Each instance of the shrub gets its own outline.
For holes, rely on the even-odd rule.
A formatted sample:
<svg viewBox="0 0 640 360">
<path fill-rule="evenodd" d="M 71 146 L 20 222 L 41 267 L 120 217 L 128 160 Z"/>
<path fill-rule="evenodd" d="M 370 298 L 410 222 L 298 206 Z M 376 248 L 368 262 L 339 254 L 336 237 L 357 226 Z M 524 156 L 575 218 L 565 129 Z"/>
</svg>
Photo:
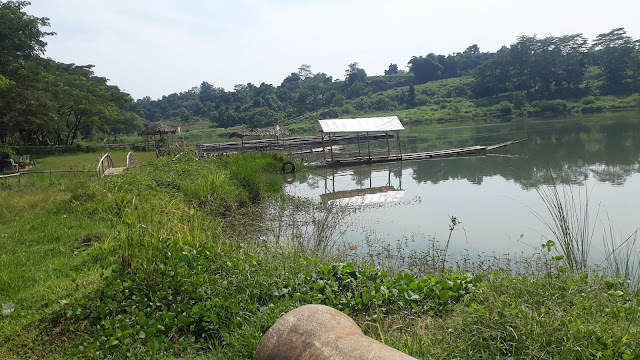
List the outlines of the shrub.
<svg viewBox="0 0 640 360">
<path fill-rule="evenodd" d="M 13 154 L 13 153 L 10 149 L 6 148 L 0 148 L 0 159 L 10 159 Z"/>
<path fill-rule="evenodd" d="M 537 100 L 532 105 L 537 111 L 545 113 L 565 113 L 567 110 L 567 103 L 562 100 Z"/>
<path fill-rule="evenodd" d="M 502 115 L 511 115 L 512 111 L 512 105 L 510 102 L 506 101 L 502 101 L 498 106 L 499 113 Z"/>
</svg>

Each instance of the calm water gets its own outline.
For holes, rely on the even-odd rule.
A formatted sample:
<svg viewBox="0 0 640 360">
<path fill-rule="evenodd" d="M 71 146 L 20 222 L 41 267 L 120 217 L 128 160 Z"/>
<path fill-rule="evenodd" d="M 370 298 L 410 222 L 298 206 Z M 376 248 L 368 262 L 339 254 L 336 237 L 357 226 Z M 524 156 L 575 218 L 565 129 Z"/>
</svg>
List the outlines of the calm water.
<svg viewBox="0 0 640 360">
<path fill-rule="evenodd" d="M 354 210 L 343 219 L 346 226 L 343 241 L 359 245 L 371 240 L 393 243 L 408 238 L 410 249 L 424 247 L 429 236 L 445 243 L 448 236 L 449 216 L 456 216 L 464 226 L 453 233 L 450 249 L 458 252 L 511 254 L 530 251 L 552 235 L 535 214 L 550 218 L 535 188 L 553 183 L 551 173 L 559 185 L 572 186 L 575 193 L 590 192 L 589 200 L 593 215 L 599 209 L 599 221 L 593 221 L 597 228 L 594 242 L 599 242 L 602 225 L 612 224 L 617 235 L 625 238 L 640 226 L 637 208 L 640 196 L 640 113 L 634 112 L 559 119 L 526 119 L 438 129 L 409 128 L 401 134 L 403 152 L 417 152 L 475 145 L 487 145 L 520 138 L 528 138 L 524 142 L 494 151 L 488 156 L 417 161 L 344 168 L 325 168 L 298 175 L 286 188 L 286 192 Z M 596 246 L 592 256 L 598 258 L 600 252 Z"/>
</svg>

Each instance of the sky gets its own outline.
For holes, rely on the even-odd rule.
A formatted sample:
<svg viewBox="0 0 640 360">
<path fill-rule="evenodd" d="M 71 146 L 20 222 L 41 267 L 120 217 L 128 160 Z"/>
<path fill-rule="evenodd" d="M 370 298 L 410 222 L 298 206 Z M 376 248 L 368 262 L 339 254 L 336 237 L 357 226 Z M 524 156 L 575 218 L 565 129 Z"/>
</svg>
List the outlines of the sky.
<svg viewBox="0 0 640 360">
<path fill-rule="evenodd" d="M 349 64 L 356 62 L 370 75 L 380 75 L 394 62 L 403 70 L 412 56 L 424 56 L 430 53 L 446 55 L 464 51 L 469 45 L 477 44 L 482 52 L 497 51 L 501 46 L 513 44 L 520 35 L 554 36 L 581 33 L 589 39 L 622 26 L 633 39 L 640 39 L 640 1 L 636 0 L 481 0 L 322 0 L 33 0 L 25 12 L 40 17 L 49 17 L 51 27 L 44 30 L 58 33 L 45 39 L 48 44 L 45 56 L 60 62 L 95 65 L 94 71 L 137 99 L 148 96 L 154 100 L 173 93 L 186 91 L 205 82 L 232 91 L 235 84 L 266 83 L 278 86 L 284 78 L 304 64 L 309 64 L 313 73 L 322 72 L 341 80 Z"/>
</svg>

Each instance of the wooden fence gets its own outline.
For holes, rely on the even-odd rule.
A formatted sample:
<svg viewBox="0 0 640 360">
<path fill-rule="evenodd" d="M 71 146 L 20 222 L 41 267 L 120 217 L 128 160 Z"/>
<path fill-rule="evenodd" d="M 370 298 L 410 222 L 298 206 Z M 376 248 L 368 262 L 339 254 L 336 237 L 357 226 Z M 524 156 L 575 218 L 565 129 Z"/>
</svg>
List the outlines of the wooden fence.
<svg viewBox="0 0 640 360">
<path fill-rule="evenodd" d="M 17 178 L 18 183 L 21 184 L 21 177 L 26 175 L 35 174 L 49 174 L 51 180 L 54 174 L 65 173 L 71 173 L 75 174 L 82 173 L 89 173 L 94 171 L 88 170 L 45 170 L 43 171 L 32 171 L 20 172 L 4 175 L 0 175 L 0 183 L 4 184 L 5 188 L 8 188 L 8 182 L 10 178 Z"/>
</svg>

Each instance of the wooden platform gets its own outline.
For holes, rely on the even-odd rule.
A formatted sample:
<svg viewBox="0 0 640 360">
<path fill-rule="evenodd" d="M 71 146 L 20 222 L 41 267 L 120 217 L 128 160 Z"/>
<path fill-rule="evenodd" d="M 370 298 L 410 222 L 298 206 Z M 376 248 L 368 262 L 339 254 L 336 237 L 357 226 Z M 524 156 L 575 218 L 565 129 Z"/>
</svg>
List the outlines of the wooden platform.
<svg viewBox="0 0 640 360">
<path fill-rule="evenodd" d="M 121 168 L 110 168 L 106 170 L 105 171 L 103 176 L 116 175 L 120 174 L 127 168 L 123 167 L 119 167 Z"/>
<path fill-rule="evenodd" d="M 322 144 L 322 136 L 301 136 L 299 137 L 291 137 L 281 138 L 277 141 L 274 139 L 249 140 L 242 142 L 230 142 L 206 144 L 202 144 L 198 145 L 198 152 L 204 155 L 212 155 L 218 153 L 225 153 L 256 150 L 260 151 L 275 150 L 281 150 L 294 153 L 308 150 L 315 146 Z M 326 147 L 340 144 L 355 143 L 359 140 L 366 143 L 367 139 L 366 134 L 350 134 L 348 135 L 333 135 L 329 141 L 329 136 L 325 136 L 324 143 Z M 369 134 L 369 140 L 380 140 L 386 138 L 385 134 Z M 389 134 L 388 138 L 393 138 L 393 134 Z"/>
</svg>

